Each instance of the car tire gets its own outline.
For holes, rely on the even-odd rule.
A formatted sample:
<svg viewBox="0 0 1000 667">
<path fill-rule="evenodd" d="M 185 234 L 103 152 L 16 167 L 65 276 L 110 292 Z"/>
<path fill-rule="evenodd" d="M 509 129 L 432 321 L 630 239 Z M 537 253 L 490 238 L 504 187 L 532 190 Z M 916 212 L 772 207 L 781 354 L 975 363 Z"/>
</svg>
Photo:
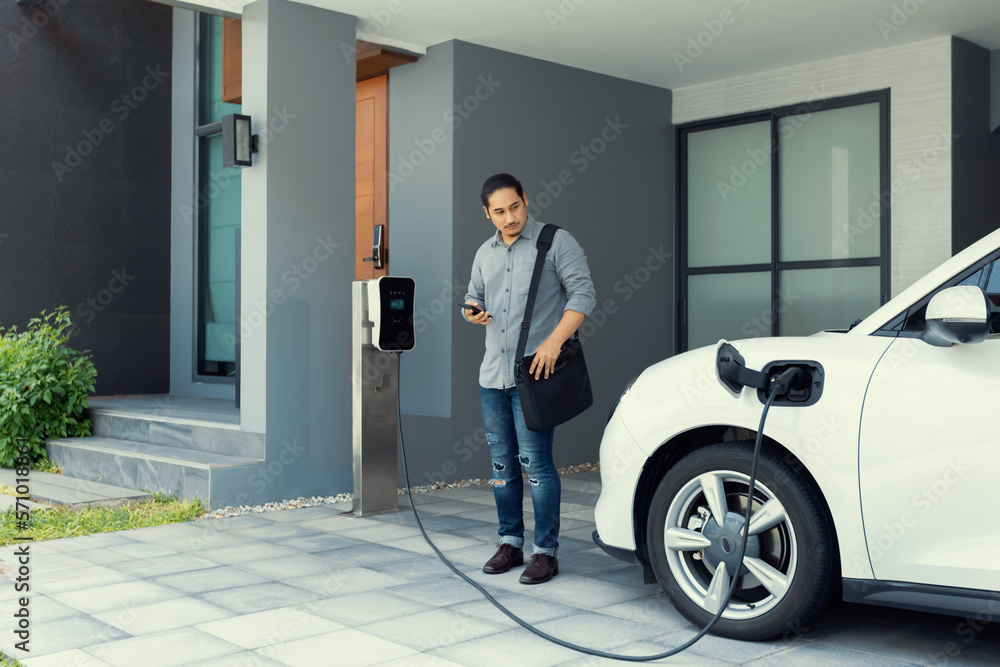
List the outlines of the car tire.
<svg viewBox="0 0 1000 667">
<path fill-rule="evenodd" d="M 711 633 L 741 640 L 763 640 L 780 635 L 797 636 L 806 630 L 802 624 L 825 604 L 835 583 L 833 573 L 834 549 L 831 525 L 815 493 L 795 469 L 768 451 L 760 453 L 747 552 L 739 570 L 740 581 L 725 612 Z M 737 569 L 754 443 L 740 441 L 711 445 L 687 455 L 668 471 L 653 496 L 647 524 L 648 553 L 655 576 L 680 613 L 698 627 L 705 627 L 718 610 Z"/>
</svg>

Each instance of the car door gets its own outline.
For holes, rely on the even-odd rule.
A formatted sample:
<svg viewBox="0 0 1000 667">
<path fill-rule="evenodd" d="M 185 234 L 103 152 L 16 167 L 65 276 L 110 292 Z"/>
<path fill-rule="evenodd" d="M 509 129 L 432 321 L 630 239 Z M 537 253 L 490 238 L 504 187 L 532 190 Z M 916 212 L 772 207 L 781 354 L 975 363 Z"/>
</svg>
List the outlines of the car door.
<svg viewBox="0 0 1000 667">
<path fill-rule="evenodd" d="M 996 313 L 991 335 L 982 343 L 938 348 L 920 340 L 928 297 L 914 305 L 898 324 L 897 336 L 877 365 L 867 391 L 862 415 L 859 446 L 859 469 L 862 510 L 868 553 L 854 556 L 869 559 L 876 579 L 1000 591 L 1000 522 L 996 519 L 994 505 L 1000 486 L 1000 334 Z M 1000 303 L 1000 262 L 995 254 L 943 286 L 970 284 L 984 287 L 996 310 Z"/>
</svg>

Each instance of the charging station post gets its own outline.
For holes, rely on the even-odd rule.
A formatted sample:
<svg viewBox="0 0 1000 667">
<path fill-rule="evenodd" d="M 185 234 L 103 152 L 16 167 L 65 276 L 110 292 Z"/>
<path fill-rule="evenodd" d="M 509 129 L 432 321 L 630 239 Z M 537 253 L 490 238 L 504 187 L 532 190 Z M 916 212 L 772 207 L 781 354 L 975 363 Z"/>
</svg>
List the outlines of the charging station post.
<svg viewBox="0 0 1000 667">
<path fill-rule="evenodd" d="M 385 276 L 378 279 L 352 282 L 353 477 L 354 481 L 353 512 L 357 517 L 398 511 L 398 456 L 397 452 L 399 353 L 413 348 L 414 281 L 410 278 Z"/>
</svg>

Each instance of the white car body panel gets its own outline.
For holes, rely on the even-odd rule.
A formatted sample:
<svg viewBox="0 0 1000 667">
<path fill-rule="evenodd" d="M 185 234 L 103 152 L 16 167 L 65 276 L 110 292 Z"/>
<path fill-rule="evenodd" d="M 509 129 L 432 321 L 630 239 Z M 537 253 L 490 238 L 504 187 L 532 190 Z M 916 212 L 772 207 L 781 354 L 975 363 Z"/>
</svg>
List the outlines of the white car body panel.
<svg viewBox="0 0 1000 667">
<path fill-rule="evenodd" d="M 840 372 L 827 375 L 819 405 L 807 407 L 771 407 L 764 433 L 790 450 L 812 474 L 828 503 L 836 525 L 842 553 L 856 554 L 865 550 L 865 544 L 857 480 L 859 419 L 867 380 L 879 357 L 892 342 L 891 338 L 825 333 L 810 337 L 755 339 L 734 342 L 750 368 L 758 369 L 773 361 L 813 361 Z M 755 390 L 744 388 L 737 400 L 715 378 L 715 347 L 705 347 L 659 363 L 646 370 L 623 398 L 614 416 L 628 424 L 627 432 L 647 456 L 678 434 L 707 425 L 730 425 L 757 431 L 762 407 Z M 598 530 L 604 543 L 612 546 L 634 550 L 634 540 L 613 542 L 610 531 L 619 536 L 625 531 L 610 526 L 632 516 L 634 486 L 627 495 L 617 489 L 605 495 L 603 487 L 597 517 Z M 868 563 L 843 560 L 843 576 L 871 578 L 872 572 Z M 602 469 L 605 452 L 617 448 L 619 429 L 607 431 L 602 446 Z M 690 385 L 679 384 L 677 377 L 696 378 Z M 601 522 L 601 515 L 614 517 L 614 521 Z M 622 503 L 615 509 L 604 505 Z M 613 486 L 625 481 L 615 480 Z"/>
<path fill-rule="evenodd" d="M 616 411 L 607 425 L 601 447 L 601 492 L 595 508 L 595 523 L 601 526 L 600 535 L 606 544 L 633 551 L 637 548 L 635 543 L 631 509 L 635 501 L 635 493 L 640 475 L 648 455 L 640 449 L 625 426 L 620 411 Z M 622 511 L 627 511 L 628 520 L 622 520 Z"/>
<path fill-rule="evenodd" d="M 1000 336 L 978 344 L 935 347 L 915 338 L 896 339 L 872 376 L 862 422 L 859 465 L 863 511 L 869 548 L 841 556 L 845 559 L 870 559 L 877 579 L 1000 591 L 1000 526 L 990 518 L 993 491 L 1000 465 L 1000 438 L 994 421 L 986 418 L 997 409 L 997 384 L 1000 377 Z"/>
</svg>

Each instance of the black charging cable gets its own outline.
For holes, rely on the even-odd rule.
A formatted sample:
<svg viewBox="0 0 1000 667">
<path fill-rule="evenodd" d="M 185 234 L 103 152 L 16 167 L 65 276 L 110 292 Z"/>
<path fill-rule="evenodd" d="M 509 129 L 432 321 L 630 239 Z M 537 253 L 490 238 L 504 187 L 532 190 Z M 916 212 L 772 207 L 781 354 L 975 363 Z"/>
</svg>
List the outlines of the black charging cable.
<svg viewBox="0 0 1000 667">
<path fill-rule="evenodd" d="M 423 538 L 443 563 L 457 575 L 477 590 L 500 611 L 524 628 L 541 638 L 574 651 L 594 656 L 622 661 L 645 662 L 671 657 L 689 648 L 706 635 L 723 615 L 738 584 L 739 577 L 737 572 L 718 611 L 705 627 L 684 644 L 660 654 L 645 656 L 620 655 L 577 645 L 545 633 L 517 616 L 501 604 L 480 584 L 461 571 L 447 559 L 429 537 L 416 510 L 410 486 L 399 406 L 397 381 L 397 422 L 399 430 L 399 440 L 406 490 L 410 507 Z M 772 379 L 756 436 L 750 474 L 747 506 L 738 562 L 743 563 L 749 536 L 748 528 L 752 514 L 753 498 L 755 491 L 757 468 L 766 417 L 775 398 L 786 393 L 801 370 L 793 368 Z"/>
</svg>

